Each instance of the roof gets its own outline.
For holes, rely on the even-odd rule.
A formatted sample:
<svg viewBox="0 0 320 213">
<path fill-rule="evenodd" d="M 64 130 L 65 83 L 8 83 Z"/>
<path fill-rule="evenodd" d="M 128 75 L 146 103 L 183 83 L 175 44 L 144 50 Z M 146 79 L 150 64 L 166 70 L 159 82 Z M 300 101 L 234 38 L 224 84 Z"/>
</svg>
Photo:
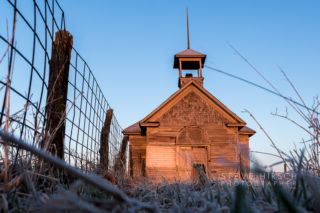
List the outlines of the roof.
<svg viewBox="0 0 320 213">
<path fill-rule="evenodd" d="M 137 122 L 123 130 L 122 133 L 126 135 L 138 134 L 140 135 L 143 131 L 142 127 L 141 129 L 141 124 L 142 126 L 146 126 L 149 124 L 153 124 L 154 122 L 148 120 L 152 117 L 152 116 L 159 112 L 159 111 L 173 100 L 180 94 L 185 90 L 192 84 L 193 85 L 206 95 L 212 101 L 226 113 L 234 119 L 236 123 L 230 123 L 231 126 L 239 126 L 239 131 L 241 134 L 245 134 L 251 136 L 255 134 L 257 132 L 252 129 L 244 125 L 246 125 L 246 124 L 243 120 L 230 110 L 222 103 L 216 98 L 206 90 L 193 81 L 191 80 L 190 82 L 185 85 L 173 94 L 165 101 L 153 111 L 143 119 L 141 121 Z"/>
<path fill-rule="evenodd" d="M 219 107 L 227 114 L 234 119 L 236 123 L 241 124 L 241 126 L 245 126 L 246 124 L 244 121 L 229 109 L 221 102 L 205 89 L 192 80 L 190 82 L 185 85 L 177 91 L 172 95 L 164 102 L 148 115 L 142 120 L 141 119 L 140 124 L 147 123 L 151 117 L 157 113 L 164 107 L 170 103 L 172 101 L 180 94 L 184 92 L 190 85 L 192 85 L 198 89 L 214 103 Z"/>
<path fill-rule="evenodd" d="M 137 122 L 132 125 L 128 127 L 121 132 L 124 134 L 132 134 L 136 133 L 137 134 L 141 134 L 142 130 L 139 124 L 139 122 Z M 241 133 L 246 134 L 253 135 L 257 132 L 256 131 L 246 126 L 242 127 L 239 131 Z"/>
<path fill-rule="evenodd" d="M 201 53 L 192 49 L 186 49 L 182 51 L 176 54 L 175 53 L 174 60 L 174 68 L 179 68 L 179 58 L 201 58 L 201 62 L 203 67 L 205 61 L 206 55 L 206 54 Z"/>
<path fill-rule="evenodd" d="M 136 121 L 136 123 L 128 127 L 121 132 L 124 134 L 133 134 L 135 133 L 140 134 L 142 132 L 141 128 L 138 121 L 137 123 Z"/>
<path fill-rule="evenodd" d="M 201 53 L 192 49 L 186 49 L 174 55 L 177 57 L 206 57 L 206 54 Z"/>
<path fill-rule="evenodd" d="M 256 133 L 257 132 L 252 129 L 246 126 L 242 127 L 239 131 L 240 133 L 252 135 Z"/>
</svg>

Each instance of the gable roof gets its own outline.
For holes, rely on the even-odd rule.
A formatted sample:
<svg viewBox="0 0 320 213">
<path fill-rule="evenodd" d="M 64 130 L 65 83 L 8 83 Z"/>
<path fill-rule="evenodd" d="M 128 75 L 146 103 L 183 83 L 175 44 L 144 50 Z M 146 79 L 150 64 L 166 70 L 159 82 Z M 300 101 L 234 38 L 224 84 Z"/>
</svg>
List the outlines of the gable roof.
<svg viewBox="0 0 320 213">
<path fill-rule="evenodd" d="M 193 80 L 189 80 L 191 81 L 189 82 L 172 95 L 164 102 L 159 106 L 143 119 L 140 122 L 140 126 L 147 126 L 148 120 L 153 116 L 156 114 L 163 108 L 175 99 L 179 94 L 183 93 L 186 89 L 192 85 L 196 88 L 206 96 L 221 109 L 231 117 L 232 117 L 235 122 L 235 124 L 239 124 L 239 126 L 245 126 L 246 124 L 244 121 L 229 109 L 222 103 L 216 98 L 206 90 Z"/>
</svg>

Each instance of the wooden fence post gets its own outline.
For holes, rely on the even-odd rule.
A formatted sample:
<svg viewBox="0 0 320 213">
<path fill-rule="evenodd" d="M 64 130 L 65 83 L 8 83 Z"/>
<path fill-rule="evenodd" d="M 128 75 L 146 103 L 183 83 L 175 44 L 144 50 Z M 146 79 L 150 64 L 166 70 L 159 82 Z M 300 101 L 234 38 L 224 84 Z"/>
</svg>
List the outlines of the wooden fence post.
<svg viewBox="0 0 320 213">
<path fill-rule="evenodd" d="M 99 149 L 100 157 L 100 167 L 103 169 L 108 169 L 108 165 L 109 161 L 108 162 L 109 152 L 109 137 L 111 124 L 113 113 L 113 109 L 109 109 L 107 112 L 106 118 L 104 124 L 104 125 L 101 131 L 100 150 Z"/>
<path fill-rule="evenodd" d="M 124 135 L 121 146 L 120 151 L 120 162 L 122 165 L 120 166 L 124 167 L 126 162 L 126 154 L 128 143 L 129 137 L 128 135 Z"/>
<path fill-rule="evenodd" d="M 121 172 L 119 173 L 122 174 L 126 171 L 125 167 L 126 163 L 126 154 L 128 143 L 129 137 L 128 135 L 124 135 L 124 137 L 123 137 L 119 152 L 116 157 L 116 161 L 114 166 L 114 170 L 117 172 Z"/>
<path fill-rule="evenodd" d="M 42 146 L 46 148 L 58 157 L 64 160 L 64 149 L 65 127 L 66 106 L 67 98 L 68 84 L 69 68 L 71 56 L 71 52 L 73 43 L 73 37 L 69 32 L 65 30 L 55 32 L 55 40 L 52 46 L 52 52 L 51 59 L 49 63 L 49 78 L 47 96 L 46 111 L 47 115 L 46 132 L 45 140 L 43 141 Z"/>
</svg>

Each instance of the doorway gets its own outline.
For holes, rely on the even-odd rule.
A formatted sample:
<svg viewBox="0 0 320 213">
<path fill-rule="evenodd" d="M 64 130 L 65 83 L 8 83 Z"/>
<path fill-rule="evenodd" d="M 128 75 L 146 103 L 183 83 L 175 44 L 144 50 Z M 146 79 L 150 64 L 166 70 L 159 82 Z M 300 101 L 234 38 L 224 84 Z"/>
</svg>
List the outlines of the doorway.
<svg viewBox="0 0 320 213">
<path fill-rule="evenodd" d="M 203 146 L 179 146 L 178 148 L 177 155 L 178 153 L 177 160 L 178 174 L 181 181 L 196 180 L 199 176 L 201 171 L 202 172 L 207 173 L 207 147 Z"/>
</svg>

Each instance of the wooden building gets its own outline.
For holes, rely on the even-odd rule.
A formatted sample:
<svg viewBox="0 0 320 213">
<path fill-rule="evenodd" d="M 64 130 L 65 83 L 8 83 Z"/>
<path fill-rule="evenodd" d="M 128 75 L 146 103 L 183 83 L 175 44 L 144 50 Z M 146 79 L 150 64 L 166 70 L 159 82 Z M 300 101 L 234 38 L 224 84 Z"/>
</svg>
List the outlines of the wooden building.
<svg viewBox="0 0 320 213">
<path fill-rule="evenodd" d="M 165 178 L 169 180 L 192 180 L 201 170 L 205 172 L 209 178 L 226 178 L 240 175 L 240 167 L 248 169 L 250 165 L 249 160 L 249 140 L 250 136 L 254 135 L 255 131 L 247 127 L 245 122 L 205 89 L 203 87 L 203 82 L 202 69 L 205 63 L 206 55 L 189 48 L 190 47 L 188 38 L 188 48 L 174 56 L 174 68 L 179 69 L 179 79 L 178 83 L 179 89 L 163 103 L 143 119 L 125 129 L 122 133 L 129 136 L 129 172 L 134 178 L 143 177 L 154 179 Z M 196 75 L 186 74 L 186 70 L 196 70 Z"/>
</svg>

